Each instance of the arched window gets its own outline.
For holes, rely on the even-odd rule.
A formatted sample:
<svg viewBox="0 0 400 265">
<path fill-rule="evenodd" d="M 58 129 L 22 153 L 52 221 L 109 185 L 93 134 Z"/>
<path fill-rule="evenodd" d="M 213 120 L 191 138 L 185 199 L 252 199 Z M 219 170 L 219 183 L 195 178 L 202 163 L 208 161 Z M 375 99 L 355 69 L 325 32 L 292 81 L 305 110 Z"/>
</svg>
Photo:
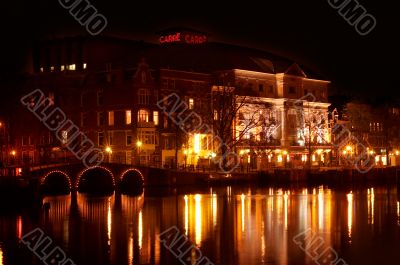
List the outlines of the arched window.
<svg viewBox="0 0 400 265">
<path fill-rule="evenodd" d="M 148 122 L 149 120 L 149 112 L 147 110 L 141 109 L 138 112 L 138 122 Z"/>
</svg>

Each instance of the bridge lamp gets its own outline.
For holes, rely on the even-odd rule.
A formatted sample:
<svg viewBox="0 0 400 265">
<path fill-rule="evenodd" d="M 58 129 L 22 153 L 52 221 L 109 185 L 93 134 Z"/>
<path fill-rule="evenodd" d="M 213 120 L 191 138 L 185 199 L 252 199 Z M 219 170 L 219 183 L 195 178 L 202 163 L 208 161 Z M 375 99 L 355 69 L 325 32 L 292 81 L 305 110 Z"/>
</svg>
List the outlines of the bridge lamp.
<svg viewBox="0 0 400 265">
<path fill-rule="evenodd" d="M 14 150 L 12 150 L 11 153 L 12 156 L 15 156 L 16 155 L 16 151 Z"/>
<path fill-rule="evenodd" d="M 137 141 L 137 143 L 136 143 L 138 147 L 141 147 L 142 146 L 142 142 L 141 141 Z"/>
</svg>

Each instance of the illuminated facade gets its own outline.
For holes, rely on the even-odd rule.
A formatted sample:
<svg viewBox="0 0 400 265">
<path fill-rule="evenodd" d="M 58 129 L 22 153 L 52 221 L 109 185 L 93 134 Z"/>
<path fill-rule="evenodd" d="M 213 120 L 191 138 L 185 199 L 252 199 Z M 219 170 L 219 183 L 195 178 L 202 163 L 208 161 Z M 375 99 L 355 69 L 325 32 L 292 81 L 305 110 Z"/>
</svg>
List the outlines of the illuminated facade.
<svg viewBox="0 0 400 265">
<path fill-rule="evenodd" d="M 244 49 L 240 47 L 214 42 L 202 33 L 183 30 L 162 33 L 158 44 L 128 41 L 105 37 L 89 38 L 74 38 L 44 43 L 36 52 L 31 78 L 23 88 L 21 93 L 28 93 L 34 88 L 39 88 L 52 97 L 56 106 L 61 108 L 72 121 L 104 152 L 107 162 L 145 165 L 161 167 L 190 166 L 211 167 L 218 159 L 219 153 L 216 147 L 215 136 L 209 131 L 204 132 L 178 131 L 176 122 L 158 107 L 156 103 L 174 92 L 187 106 L 188 110 L 199 115 L 203 123 L 213 127 L 213 120 L 218 120 L 213 103 L 213 87 L 230 86 L 237 99 L 246 101 L 231 124 L 233 138 L 240 136 L 236 144 L 230 146 L 240 157 L 242 165 L 259 170 L 271 167 L 303 166 L 310 158 L 315 165 L 329 163 L 330 132 L 328 127 L 327 100 L 328 81 L 319 80 L 316 76 L 309 76 L 295 62 L 260 51 Z M 42 163 L 74 159 L 46 128 L 30 126 L 29 131 L 23 123 L 13 127 L 13 139 L 9 145 L 17 151 L 17 161 L 27 163 Z M 258 113 L 259 124 L 250 128 L 244 126 L 254 112 Z M 36 117 L 22 109 L 13 114 L 26 117 L 33 125 Z M 69 135 L 64 134 L 64 140 L 69 141 Z"/>
</svg>

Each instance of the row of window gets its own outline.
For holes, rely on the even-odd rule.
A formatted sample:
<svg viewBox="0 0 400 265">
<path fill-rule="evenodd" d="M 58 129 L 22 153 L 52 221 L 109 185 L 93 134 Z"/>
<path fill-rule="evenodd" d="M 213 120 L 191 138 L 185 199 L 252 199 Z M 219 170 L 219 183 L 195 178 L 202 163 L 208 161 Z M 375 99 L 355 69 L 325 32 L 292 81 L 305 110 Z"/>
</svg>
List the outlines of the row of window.
<svg viewBox="0 0 400 265">
<path fill-rule="evenodd" d="M 137 140 L 138 141 L 139 141 L 143 144 L 147 144 L 158 145 L 159 143 L 158 135 L 153 131 L 138 131 Z M 98 132 L 98 145 L 101 146 L 110 145 L 114 145 L 114 135 L 112 132 L 108 132 L 107 135 L 107 140 L 106 142 L 105 133 L 103 132 Z M 133 143 L 132 139 L 132 135 L 128 134 L 126 134 L 125 138 L 125 142 L 126 146 L 131 146 Z"/>
<path fill-rule="evenodd" d="M 77 70 L 77 65 L 75 64 L 71 64 L 69 65 L 61 65 L 60 67 L 50 66 L 50 70 L 51 72 L 58 71 L 64 71 L 66 70 L 73 71 Z M 85 69 L 87 68 L 87 63 L 83 63 L 82 68 Z M 40 70 L 40 72 L 44 72 L 45 71 L 44 67 L 41 67 Z"/>
<path fill-rule="evenodd" d="M 149 111 L 144 109 L 140 109 L 137 113 L 137 121 L 140 122 L 150 122 L 150 113 Z M 108 111 L 107 114 L 108 117 L 107 121 L 108 126 L 114 126 L 115 124 L 115 111 Z M 97 115 L 97 126 L 104 126 L 105 124 L 105 113 L 103 112 L 98 112 Z M 132 111 L 130 110 L 125 110 L 125 125 L 131 125 L 132 123 Z M 157 111 L 153 111 L 152 114 L 152 121 L 155 126 L 159 125 L 159 112 Z M 87 125 L 87 114 L 82 112 L 81 117 L 81 126 L 84 127 Z"/>
</svg>

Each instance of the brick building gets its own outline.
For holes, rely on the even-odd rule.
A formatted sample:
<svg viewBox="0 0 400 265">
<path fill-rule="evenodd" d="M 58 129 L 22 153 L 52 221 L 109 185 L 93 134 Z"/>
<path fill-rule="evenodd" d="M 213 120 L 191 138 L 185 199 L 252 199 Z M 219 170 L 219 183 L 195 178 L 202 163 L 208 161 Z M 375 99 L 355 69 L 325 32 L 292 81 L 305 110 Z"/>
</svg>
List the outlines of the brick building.
<svg viewBox="0 0 400 265">
<path fill-rule="evenodd" d="M 107 161 L 118 163 L 139 164 L 154 166 L 210 165 L 220 155 L 213 142 L 212 133 L 182 133 L 170 117 L 166 116 L 156 103 L 174 92 L 194 112 L 212 127 L 216 126 L 212 120 L 220 119 L 214 115 L 216 108 L 213 104 L 213 88 L 220 86 L 234 88 L 235 98 L 243 103 L 231 125 L 233 137 L 241 135 L 230 148 L 240 156 L 241 162 L 255 169 L 260 169 L 271 166 L 303 166 L 310 158 L 314 164 L 328 163 L 330 159 L 330 131 L 328 120 L 327 90 L 330 82 L 322 80 L 310 73 L 305 71 L 295 62 L 266 52 L 210 41 L 205 34 L 193 31 L 175 29 L 160 36 L 160 43 L 139 42 L 108 37 L 83 37 L 48 40 L 38 45 L 33 54 L 31 73 L 19 93 L 23 95 L 35 89 L 43 90 L 95 144 L 104 151 Z M 12 135 L 9 148 L 16 151 L 15 163 L 44 163 L 54 161 L 66 161 L 73 158 L 48 130 L 28 111 L 21 106 L 11 112 L 10 134 Z M 257 125 L 243 130 L 243 125 L 255 111 L 259 112 Z"/>
</svg>

